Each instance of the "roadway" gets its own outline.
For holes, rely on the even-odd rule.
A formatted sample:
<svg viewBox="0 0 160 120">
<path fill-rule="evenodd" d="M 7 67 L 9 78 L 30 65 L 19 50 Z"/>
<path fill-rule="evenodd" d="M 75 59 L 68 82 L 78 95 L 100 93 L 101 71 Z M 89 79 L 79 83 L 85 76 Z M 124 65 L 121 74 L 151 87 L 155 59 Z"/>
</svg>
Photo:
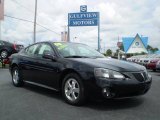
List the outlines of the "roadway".
<svg viewBox="0 0 160 120">
<path fill-rule="evenodd" d="M 0 120 L 160 120 L 160 72 L 149 72 L 153 78 L 153 82 L 152 86 L 150 90 L 146 95 L 134 98 L 122 100 L 93 101 L 89 101 L 86 105 L 79 107 L 72 106 L 65 103 L 59 93 L 54 91 L 34 86 L 28 84 L 21 88 L 17 88 L 12 85 L 10 73 L 9 73 L 8 69 L 0 69 Z"/>
</svg>

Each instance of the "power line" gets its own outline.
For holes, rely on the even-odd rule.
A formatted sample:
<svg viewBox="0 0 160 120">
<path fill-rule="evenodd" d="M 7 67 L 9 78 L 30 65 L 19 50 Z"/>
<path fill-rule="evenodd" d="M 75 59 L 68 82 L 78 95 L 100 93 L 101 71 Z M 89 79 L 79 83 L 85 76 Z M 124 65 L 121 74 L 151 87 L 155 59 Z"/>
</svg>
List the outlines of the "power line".
<svg viewBox="0 0 160 120">
<path fill-rule="evenodd" d="M 33 12 L 35 11 L 33 11 L 21 4 L 16 0 L 12 0 L 12 2 L 14 2 L 23 8 L 26 9 L 26 10 L 34 15 Z M 41 25 L 42 24 L 36 23 L 38 25 L 46 29 L 47 30 L 54 32 L 56 34 L 60 35 L 60 34 L 46 27 Z M 40 16 L 38 14 L 37 12 L 37 16 Z M 34 22 L 33 21 L 33 23 L 34 23 Z"/>
<path fill-rule="evenodd" d="M 19 20 L 27 22 L 34 23 L 33 21 L 25 20 L 27 19 L 17 18 L 12 16 L 6 15 L 3 16 L 7 17 Z"/>
<path fill-rule="evenodd" d="M 33 14 L 34 15 L 33 11 L 34 13 L 34 11 L 31 10 L 26 7 L 18 2 L 19 1 L 13 0 L 11 1 L 17 4 L 21 7 L 25 9 L 29 12 Z"/>
<path fill-rule="evenodd" d="M 32 21 L 24 19 L 11 16 L 7 15 L 3 15 L 6 17 L 18 20 L 31 23 L 35 23 Z M 54 33 L 58 35 L 62 35 L 58 33 L 42 25 L 38 23 L 36 23 L 37 25 L 45 29 Z"/>
<path fill-rule="evenodd" d="M 62 35 L 48 28 L 46 28 L 46 27 L 41 25 L 37 23 L 37 25 L 45 29 L 53 32 L 58 35 Z"/>
</svg>

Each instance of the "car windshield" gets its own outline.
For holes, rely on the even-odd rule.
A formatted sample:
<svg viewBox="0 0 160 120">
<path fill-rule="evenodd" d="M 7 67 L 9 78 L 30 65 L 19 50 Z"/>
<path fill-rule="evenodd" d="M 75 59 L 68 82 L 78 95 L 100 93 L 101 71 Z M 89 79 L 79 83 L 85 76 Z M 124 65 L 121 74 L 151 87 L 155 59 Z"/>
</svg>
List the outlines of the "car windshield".
<svg viewBox="0 0 160 120">
<path fill-rule="evenodd" d="M 68 58 L 73 58 L 71 57 L 76 58 L 88 58 L 92 57 L 97 58 L 104 58 L 104 56 L 102 54 L 86 45 L 82 44 L 71 43 L 67 43 L 55 42 L 54 44 L 57 48 L 59 52 L 63 57 Z"/>
</svg>

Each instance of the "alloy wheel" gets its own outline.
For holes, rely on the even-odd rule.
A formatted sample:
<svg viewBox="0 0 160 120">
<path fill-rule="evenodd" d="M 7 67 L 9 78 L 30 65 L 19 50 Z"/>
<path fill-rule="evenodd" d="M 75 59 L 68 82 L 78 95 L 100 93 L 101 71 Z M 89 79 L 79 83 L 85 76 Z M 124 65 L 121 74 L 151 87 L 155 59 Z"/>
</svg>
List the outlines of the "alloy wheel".
<svg viewBox="0 0 160 120">
<path fill-rule="evenodd" d="M 2 51 L 1 53 L 1 57 L 4 58 L 6 58 L 8 54 L 7 51 Z"/>
<path fill-rule="evenodd" d="M 12 77 L 14 84 L 18 84 L 19 77 L 18 70 L 15 69 L 13 72 L 13 79 Z"/>
<path fill-rule="evenodd" d="M 80 86 L 76 79 L 72 78 L 70 78 L 66 81 L 65 85 L 64 90 L 65 88 L 64 92 L 65 90 L 65 95 L 67 98 L 68 99 L 71 101 L 74 101 L 78 99 L 80 92 Z"/>
</svg>

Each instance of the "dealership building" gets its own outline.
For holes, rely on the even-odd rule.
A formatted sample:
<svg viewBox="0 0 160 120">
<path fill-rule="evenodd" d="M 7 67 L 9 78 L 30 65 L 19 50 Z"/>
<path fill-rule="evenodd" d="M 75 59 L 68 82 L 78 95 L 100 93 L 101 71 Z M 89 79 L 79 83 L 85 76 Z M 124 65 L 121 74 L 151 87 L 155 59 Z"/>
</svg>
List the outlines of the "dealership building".
<svg viewBox="0 0 160 120">
<path fill-rule="evenodd" d="M 148 53 L 147 49 L 148 41 L 148 37 L 144 37 L 139 35 L 138 33 L 135 37 L 123 37 L 122 40 L 124 48 L 124 52 L 127 54 L 142 53 L 143 52 L 144 53 Z"/>
</svg>

